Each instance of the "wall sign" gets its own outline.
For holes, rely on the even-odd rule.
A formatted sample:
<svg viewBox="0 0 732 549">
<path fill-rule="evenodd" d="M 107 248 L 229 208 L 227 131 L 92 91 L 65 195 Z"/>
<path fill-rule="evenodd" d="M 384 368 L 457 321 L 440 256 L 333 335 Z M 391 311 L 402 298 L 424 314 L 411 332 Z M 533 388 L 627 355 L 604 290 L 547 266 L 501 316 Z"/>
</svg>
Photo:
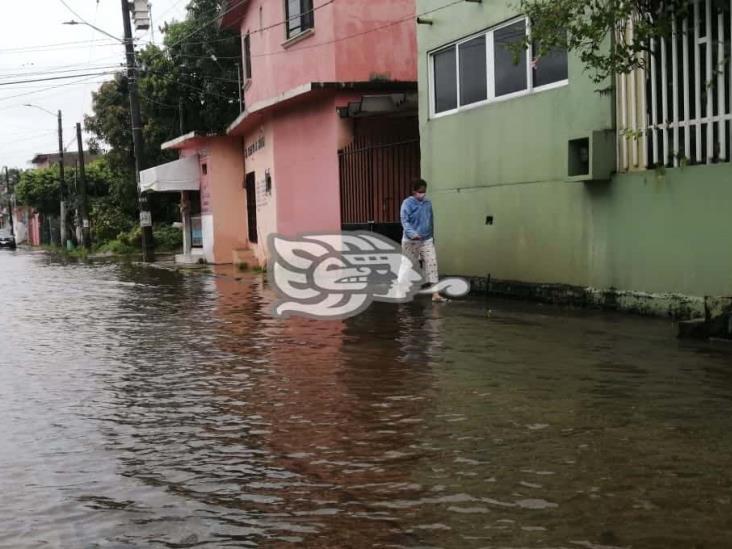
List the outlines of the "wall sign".
<svg viewBox="0 0 732 549">
<path fill-rule="evenodd" d="M 245 154 L 245 158 L 248 158 L 258 151 L 264 148 L 266 143 L 265 142 L 265 137 L 263 133 L 257 140 L 246 147 L 244 152 Z"/>
</svg>

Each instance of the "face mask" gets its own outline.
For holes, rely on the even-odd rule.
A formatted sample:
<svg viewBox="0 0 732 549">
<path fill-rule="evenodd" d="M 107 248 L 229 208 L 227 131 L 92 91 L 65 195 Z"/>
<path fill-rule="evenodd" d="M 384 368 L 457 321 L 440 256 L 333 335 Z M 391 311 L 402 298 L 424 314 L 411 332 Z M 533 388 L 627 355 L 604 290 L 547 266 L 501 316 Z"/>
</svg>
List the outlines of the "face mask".
<svg viewBox="0 0 732 549">
<path fill-rule="evenodd" d="M 418 200 L 422 201 L 425 199 L 426 193 L 415 193 L 415 198 Z"/>
</svg>

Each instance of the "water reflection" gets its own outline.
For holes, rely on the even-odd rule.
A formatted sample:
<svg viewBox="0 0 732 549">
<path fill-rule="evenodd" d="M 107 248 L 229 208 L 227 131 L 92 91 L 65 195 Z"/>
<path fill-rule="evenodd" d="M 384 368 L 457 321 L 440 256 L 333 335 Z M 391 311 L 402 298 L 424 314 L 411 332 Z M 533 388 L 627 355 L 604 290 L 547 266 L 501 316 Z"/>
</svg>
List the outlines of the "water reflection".
<svg viewBox="0 0 732 549">
<path fill-rule="evenodd" d="M 245 547 L 249 546 L 366 547 L 728 547 L 732 538 L 729 455 L 732 448 L 732 381 L 728 351 L 718 346 L 678 345 L 664 322 L 493 302 L 491 315 L 482 300 L 433 305 L 427 299 L 401 305 L 375 304 L 364 314 L 345 321 L 275 320 L 268 314 L 275 297 L 260 276 L 243 275 L 225 267 L 207 275 L 111 264 L 73 265 L 23 253 L 0 258 L 3 340 L 0 345 L 0 489 L 0 547 Z"/>
</svg>

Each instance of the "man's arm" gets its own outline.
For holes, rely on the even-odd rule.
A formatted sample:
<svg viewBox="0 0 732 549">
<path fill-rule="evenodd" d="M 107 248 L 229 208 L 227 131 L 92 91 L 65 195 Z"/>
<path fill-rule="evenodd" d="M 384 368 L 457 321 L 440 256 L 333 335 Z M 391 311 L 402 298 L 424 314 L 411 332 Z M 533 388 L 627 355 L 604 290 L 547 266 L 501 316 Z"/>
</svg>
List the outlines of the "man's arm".
<svg viewBox="0 0 732 549">
<path fill-rule="evenodd" d="M 418 235 L 415 230 L 414 226 L 411 222 L 409 218 L 409 214 L 407 201 L 404 201 L 401 207 L 400 213 L 401 223 L 403 227 L 406 237 L 411 240 L 415 239 Z"/>
</svg>

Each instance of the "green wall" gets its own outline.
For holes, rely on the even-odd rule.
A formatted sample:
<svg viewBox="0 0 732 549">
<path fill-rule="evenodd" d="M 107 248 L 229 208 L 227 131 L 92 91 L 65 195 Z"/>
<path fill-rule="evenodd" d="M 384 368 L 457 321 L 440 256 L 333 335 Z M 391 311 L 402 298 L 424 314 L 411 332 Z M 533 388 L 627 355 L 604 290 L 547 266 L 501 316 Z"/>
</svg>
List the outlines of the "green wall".
<svg viewBox="0 0 732 549">
<path fill-rule="evenodd" d="M 511 2 L 484 0 L 481 4 L 465 2 L 429 15 L 434 25 L 418 25 L 420 85 L 420 121 L 423 177 L 428 180 L 436 214 L 436 232 L 441 272 L 537 283 L 558 283 L 603 289 L 610 288 L 638 292 L 683 294 L 693 296 L 732 294 L 732 246 L 727 240 L 732 228 L 732 168 L 729 164 L 672 169 L 661 175 L 653 171 L 616 176 L 606 184 L 567 181 L 567 139 L 613 127 L 612 97 L 598 93 L 577 59 L 570 57 L 569 85 L 431 120 L 428 115 L 428 51 L 516 16 Z M 420 0 L 417 8 L 419 13 L 444 5 L 444 0 Z M 488 216 L 494 216 L 494 225 L 485 225 Z"/>
</svg>

